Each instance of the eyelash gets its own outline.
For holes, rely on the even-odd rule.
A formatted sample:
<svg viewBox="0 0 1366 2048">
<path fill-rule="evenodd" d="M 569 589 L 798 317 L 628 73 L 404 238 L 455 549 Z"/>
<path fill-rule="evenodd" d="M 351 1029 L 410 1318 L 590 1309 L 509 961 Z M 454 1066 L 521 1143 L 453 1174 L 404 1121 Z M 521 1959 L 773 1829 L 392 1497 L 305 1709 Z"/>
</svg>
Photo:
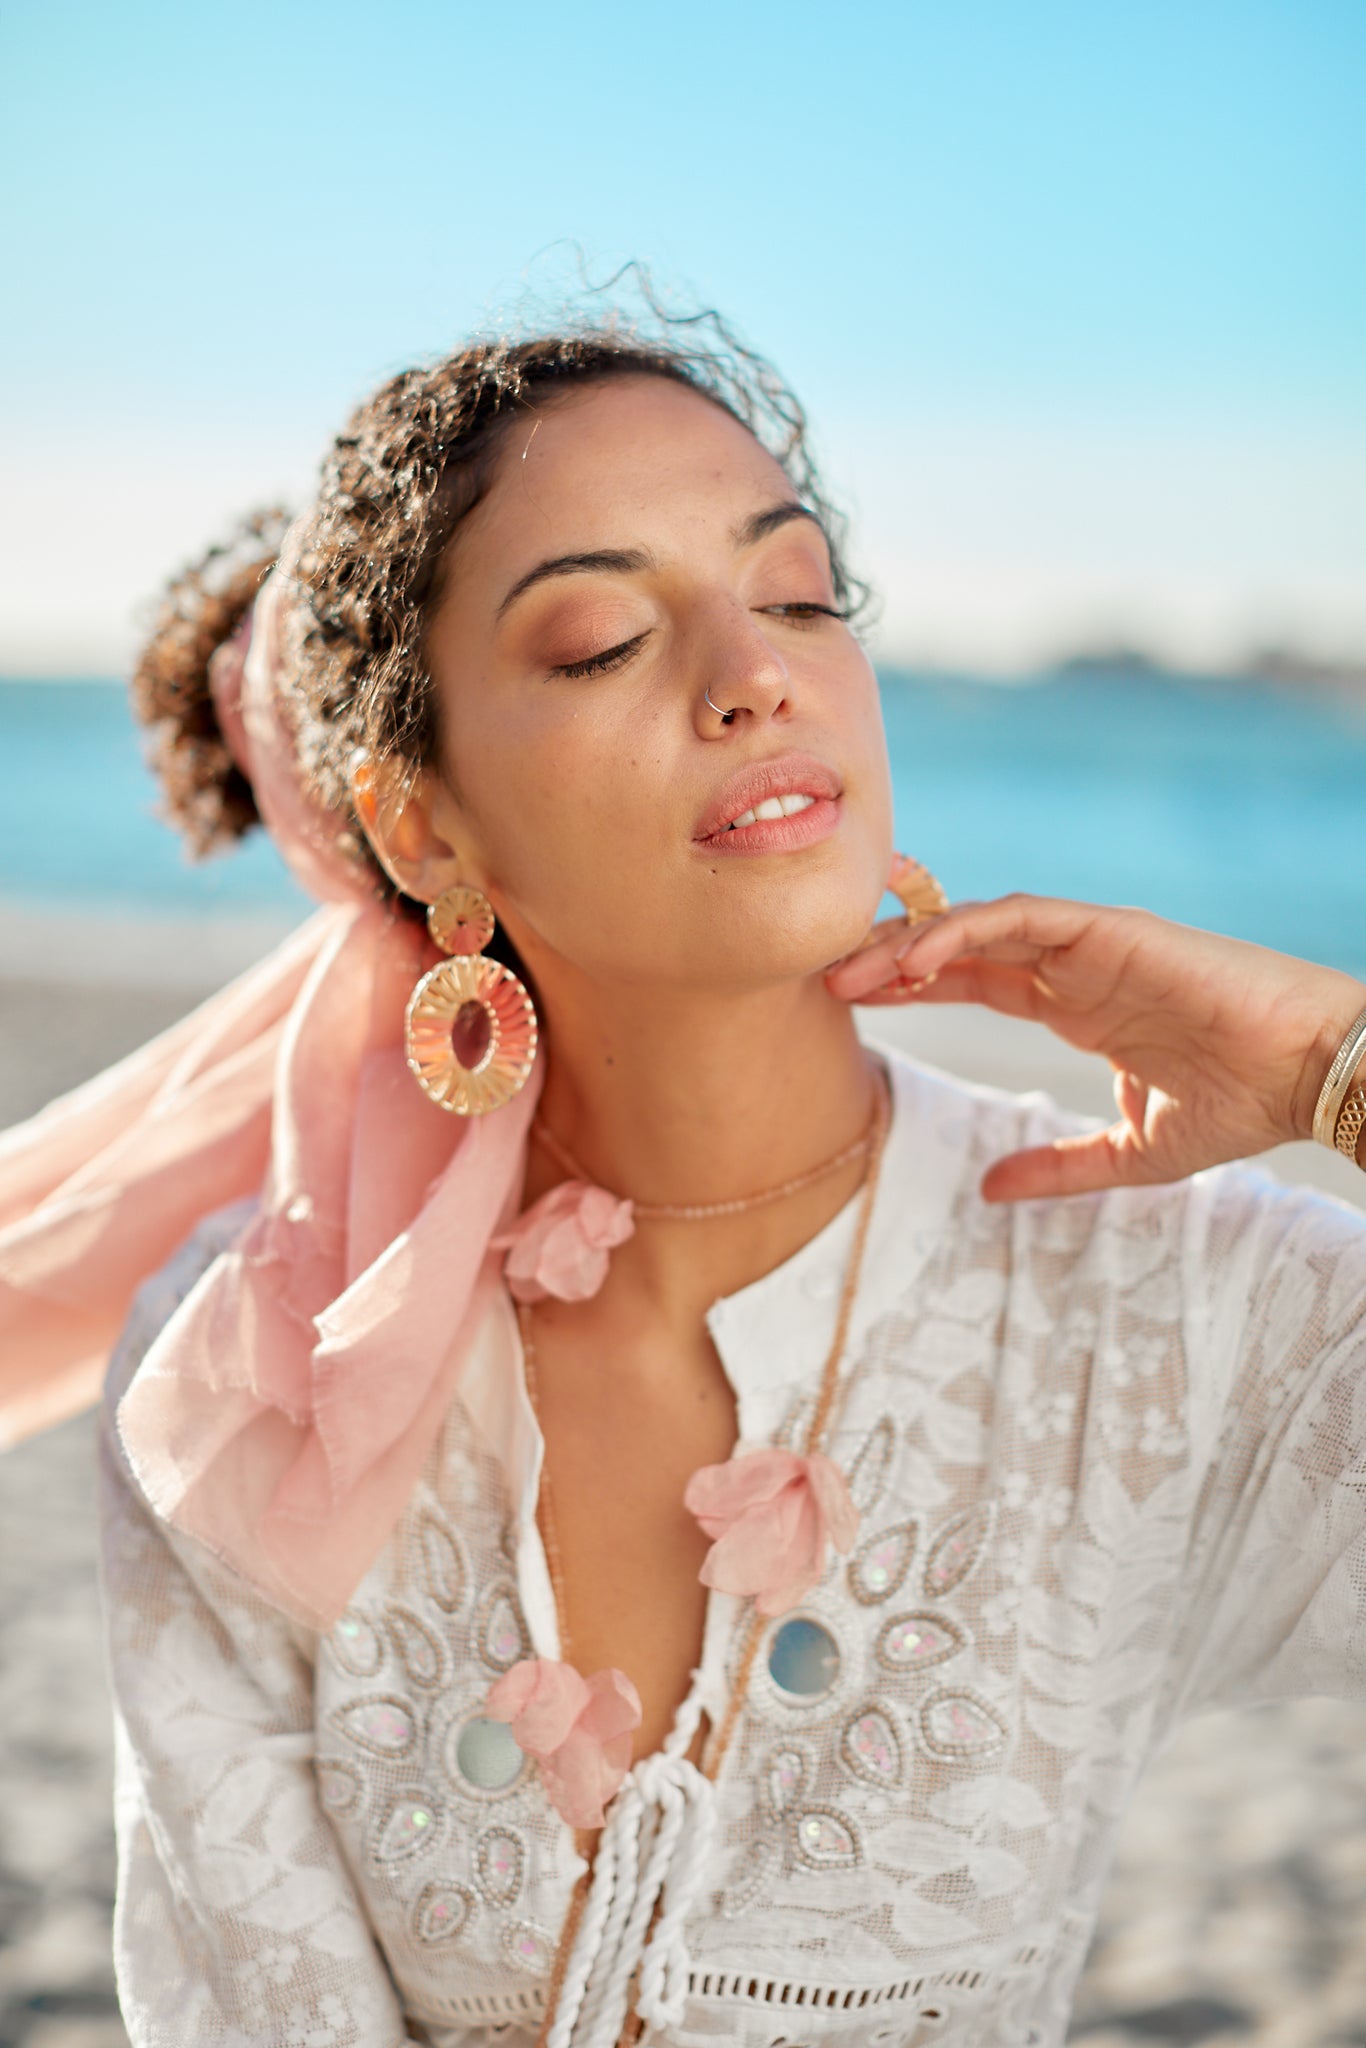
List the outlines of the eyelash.
<svg viewBox="0 0 1366 2048">
<path fill-rule="evenodd" d="M 558 666 L 551 672 L 570 678 L 579 678 L 603 672 L 619 665 L 646 637 L 640 634 L 631 640 L 581 661 Z M 805 627 L 815 623 L 813 614 L 846 621 L 849 611 L 820 604 L 803 602 L 764 608 L 772 612 L 789 615 L 789 622 Z"/>
</svg>

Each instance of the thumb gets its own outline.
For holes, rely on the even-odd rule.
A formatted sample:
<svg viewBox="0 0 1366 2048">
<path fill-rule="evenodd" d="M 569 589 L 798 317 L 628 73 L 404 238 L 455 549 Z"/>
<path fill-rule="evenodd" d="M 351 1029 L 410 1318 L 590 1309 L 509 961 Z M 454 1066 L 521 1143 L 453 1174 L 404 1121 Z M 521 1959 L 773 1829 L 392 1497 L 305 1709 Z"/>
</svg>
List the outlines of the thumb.
<svg viewBox="0 0 1366 2048">
<path fill-rule="evenodd" d="M 1133 1143 L 1133 1133 L 1126 1121 L 1097 1132 L 1063 1138 L 1043 1146 L 1024 1149 L 995 1162 L 983 1177 L 979 1191 L 988 1202 L 1007 1202 L 1081 1194 L 1136 1184 L 1145 1179 Z"/>
</svg>

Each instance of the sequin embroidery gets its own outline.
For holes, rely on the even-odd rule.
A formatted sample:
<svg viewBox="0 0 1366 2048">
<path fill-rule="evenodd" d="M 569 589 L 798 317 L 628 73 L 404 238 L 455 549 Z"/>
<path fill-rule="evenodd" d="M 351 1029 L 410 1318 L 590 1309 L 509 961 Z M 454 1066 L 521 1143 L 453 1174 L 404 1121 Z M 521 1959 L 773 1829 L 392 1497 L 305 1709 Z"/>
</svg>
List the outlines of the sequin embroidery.
<svg viewBox="0 0 1366 2048">
<path fill-rule="evenodd" d="M 875 1643 L 875 1653 L 884 1668 L 897 1671 L 921 1671 L 945 1662 L 957 1655 L 967 1646 L 969 1639 L 965 1630 L 946 1616 L 930 1610 L 918 1611 L 892 1616 L 881 1627 Z"/>
<path fill-rule="evenodd" d="M 353 1676 L 364 1678 L 374 1676 L 379 1670 L 384 1658 L 384 1644 L 380 1632 L 363 1614 L 352 1608 L 343 1612 L 326 1639 L 331 1652 L 341 1667 Z"/>
<path fill-rule="evenodd" d="M 417 1789 L 398 1796 L 393 1802 L 375 1836 L 371 1852 L 378 1863 L 390 1863 L 402 1860 L 430 1846 L 436 1835 L 440 1819 L 439 1810 L 424 1791 Z"/>
<path fill-rule="evenodd" d="M 910 1518 L 868 1538 L 854 1553 L 848 1565 L 848 1585 L 855 1598 L 865 1605 L 878 1605 L 893 1597 L 900 1588 L 913 1562 L 919 1535 L 917 1520 Z"/>
<path fill-rule="evenodd" d="M 413 1910 L 413 1927 L 419 1941 L 429 1946 L 458 1939 L 476 1911 L 475 1897 L 463 1886 L 455 1883 L 438 1881 L 428 1884 L 419 1895 Z"/>
<path fill-rule="evenodd" d="M 920 1709 L 921 1740 L 931 1755 L 946 1761 L 956 1761 L 990 1753 L 1003 1745 L 1008 1734 L 1004 1718 L 978 1695 L 965 1689 L 945 1689 L 934 1694 Z"/>
<path fill-rule="evenodd" d="M 521 1889 L 525 1860 L 524 1847 L 519 1837 L 506 1828 L 494 1828 L 486 1831 L 478 1840 L 475 1850 L 475 1868 L 478 1885 L 484 1896 L 495 1906 L 508 1906 L 514 1901 Z"/>
<path fill-rule="evenodd" d="M 898 1784 L 902 1774 L 902 1754 L 901 1739 L 889 1714 L 877 1705 L 868 1705 L 846 1722 L 840 1735 L 840 1754 L 847 1767 L 857 1776 L 870 1783 L 883 1787 Z"/>
<path fill-rule="evenodd" d="M 351 1702 L 336 1709 L 331 1716 L 332 1724 L 357 1745 L 372 1754 L 385 1758 L 397 1758 L 407 1754 L 412 1748 L 416 1737 L 417 1725 L 415 1715 L 407 1703 L 396 1696 L 378 1695 Z"/>
</svg>

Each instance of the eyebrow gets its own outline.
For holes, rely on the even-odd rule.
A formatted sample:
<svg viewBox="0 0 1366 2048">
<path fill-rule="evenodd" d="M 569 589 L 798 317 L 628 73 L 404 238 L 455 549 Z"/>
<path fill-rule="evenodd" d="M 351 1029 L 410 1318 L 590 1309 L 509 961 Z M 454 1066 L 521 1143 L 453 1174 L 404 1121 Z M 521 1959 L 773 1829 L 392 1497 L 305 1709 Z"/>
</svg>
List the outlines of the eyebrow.
<svg viewBox="0 0 1366 2048">
<path fill-rule="evenodd" d="M 656 558 L 645 549 L 580 551 L 544 560 L 521 577 L 502 598 L 494 618 L 500 620 L 518 598 L 535 585 L 550 578 L 581 573 L 635 573 L 657 567 Z M 814 523 L 824 536 L 824 525 L 816 513 L 798 500 L 784 500 L 745 518 L 730 530 L 732 542 L 738 550 L 746 549 L 793 520 L 804 519 Z"/>
<path fill-rule="evenodd" d="M 553 577 L 590 572 L 632 573 L 655 566 L 655 558 L 644 549 L 629 550 L 601 550 L 567 554 L 543 561 L 517 581 L 499 603 L 495 618 L 500 619 L 521 595 L 535 585 Z"/>
<path fill-rule="evenodd" d="M 816 525 L 829 544 L 823 523 L 814 511 L 797 500 L 783 500 L 740 522 L 732 531 L 732 539 L 738 550 L 754 545 L 769 534 L 796 519 L 805 519 Z"/>
</svg>

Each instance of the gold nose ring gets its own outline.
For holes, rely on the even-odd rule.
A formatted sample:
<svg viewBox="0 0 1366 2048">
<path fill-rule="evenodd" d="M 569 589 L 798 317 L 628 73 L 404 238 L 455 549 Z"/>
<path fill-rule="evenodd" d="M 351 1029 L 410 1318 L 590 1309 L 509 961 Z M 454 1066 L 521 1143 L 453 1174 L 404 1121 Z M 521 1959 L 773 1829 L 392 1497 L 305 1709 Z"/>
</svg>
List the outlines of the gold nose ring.
<svg viewBox="0 0 1366 2048">
<path fill-rule="evenodd" d="M 728 724 L 733 721 L 735 714 L 734 707 L 727 711 L 716 705 L 710 696 L 709 686 L 704 691 L 705 703 L 721 717 L 723 723 Z"/>
</svg>

